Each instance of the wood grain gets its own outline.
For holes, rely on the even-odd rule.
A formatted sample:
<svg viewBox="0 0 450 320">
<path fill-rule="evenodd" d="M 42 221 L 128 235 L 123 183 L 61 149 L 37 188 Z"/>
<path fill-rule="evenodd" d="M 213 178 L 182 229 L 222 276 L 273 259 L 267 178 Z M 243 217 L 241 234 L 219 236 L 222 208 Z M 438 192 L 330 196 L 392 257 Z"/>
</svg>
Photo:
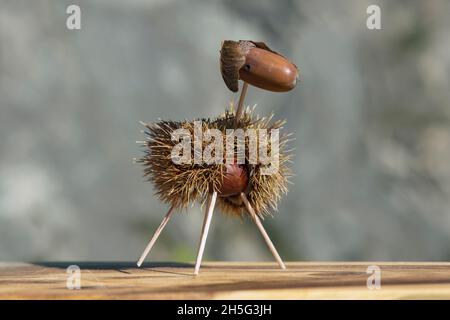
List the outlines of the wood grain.
<svg viewBox="0 0 450 320">
<path fill-rule="evenodd" d="M 43 263 L 0 263 L 0 299 L 450 299 L 450 263 L 440 263 L 334 262 L 291 262 L 286 264 L 288 270 L 280 270 L 275 263 L 212 262 L 203 264 L 199 276 L 193 277 L 193 264 L 163 263 L 148 263 L 137 269 L 134 263 L 93 262 Z M 81 290 L 69 290 L 66 286 L 67 277 L 66 268 L 70 265 L 78 265 L 81 270 Z M 369 276 L 366 272 L 368 265 L 378 265 L 381 269 L 381 289 L 368 289 L 366 283 Z"/>
</svg>

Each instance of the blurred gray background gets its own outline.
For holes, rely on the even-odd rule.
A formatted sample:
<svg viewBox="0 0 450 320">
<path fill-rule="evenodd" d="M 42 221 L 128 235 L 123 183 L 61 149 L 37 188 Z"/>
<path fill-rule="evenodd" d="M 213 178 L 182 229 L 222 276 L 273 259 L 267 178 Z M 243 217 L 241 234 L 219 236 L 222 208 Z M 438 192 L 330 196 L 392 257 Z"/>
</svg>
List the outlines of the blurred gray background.
<svg viewBox="0 0 450 320">
<path fill-rule="evenodd" d="M 167 210 L 153 195 L 152 186 L 143 180 L 141 167 L 132 163 L 132 158 L 141 156 L 141 151 L 134 141 L 141 139 L 139 120 L 151 122 L 158 118 L 173 119 L 216 116 L 237 96 L 224 86 L 218 67 L 220 41 L 227 39 L 250 39 L 262 41 L 293 60 L 301 70 L 301 83 L 294 91 L 283 94 L 270 93 L 250 87 L 246 102 L 257 107 L 260 114 L 275 112 L 277 118 L 288 118 L 287 131 L 293 132 L 296 139 L 290 146 L 295 147 L 293 186 L 279 205 L 279 212 L 263 222 L 284 260 L 450 260 L 450 3 L 446 1 L 362 1 L 358 0 L 284 1 L 240 1 L 94 0 L 88 1 L 0 0 L 0 260 L 136 260 Z M 256 228 L 249 220 L 242 221 L 216 214 L 213 219 L 205 254 L 207 260 L 273 260 Z M 149 260 L 191 261 L 195 258 L 203 214 L 197 206 L 173 218 L 150 255 Z M 366 24 L 368 4 L 379 4 L 382 11 L 382 30 L 367 30 Z M 80 4 L 82 30 L 66 30 L 66 6 Z"/>
</svg>

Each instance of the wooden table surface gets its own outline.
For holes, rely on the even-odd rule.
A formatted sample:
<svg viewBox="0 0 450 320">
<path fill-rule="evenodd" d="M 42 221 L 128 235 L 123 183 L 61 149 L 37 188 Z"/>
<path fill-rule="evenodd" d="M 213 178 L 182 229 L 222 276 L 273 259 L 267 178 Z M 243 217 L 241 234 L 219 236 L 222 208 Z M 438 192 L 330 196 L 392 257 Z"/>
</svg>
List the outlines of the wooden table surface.
<svg viewBox="0 0 450 320">
<path fill-rule="evenodd" d="M 0 263 L 0 299 L 450 299 L 450 263 L 440 263 L 336 262 L 287 262 L 287 270 L 278 270 L 276 263 L 205 262 L 202 266 L 199 277 L 192 276 L 193 265 L 176 263 L 147 263 L 141 268 L 137 268 L 134 263 L 95 262 L 43 263 Z M 68 290 L 67 285 L 68 274 L 66 268 L 70 265 L 78 265 L 80 269 L 81 290 Z M 367 280 L 370 275 L 365 272 L 370 265 L 377 265 L 381 271 L 381 289 L 368 289 Z"/>
</svg>

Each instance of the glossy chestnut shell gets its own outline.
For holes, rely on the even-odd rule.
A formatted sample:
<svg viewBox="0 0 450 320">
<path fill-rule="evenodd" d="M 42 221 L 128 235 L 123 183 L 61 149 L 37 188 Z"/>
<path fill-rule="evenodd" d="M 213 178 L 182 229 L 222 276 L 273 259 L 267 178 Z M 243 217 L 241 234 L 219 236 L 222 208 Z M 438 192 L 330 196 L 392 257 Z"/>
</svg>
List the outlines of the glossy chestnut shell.
<svg viewBox="0 0 450 320">
<path fill-rule="evenodd" d="M 248 185 L 249 179 L 248 171 L 245 165 L 231 164 L 225 164 L 226 170 L 221 184 L 218 189 L 218 195 L 222 197 L 226 197 L 236 195 L 241 193 L 245 191 Z"/>
</svg>

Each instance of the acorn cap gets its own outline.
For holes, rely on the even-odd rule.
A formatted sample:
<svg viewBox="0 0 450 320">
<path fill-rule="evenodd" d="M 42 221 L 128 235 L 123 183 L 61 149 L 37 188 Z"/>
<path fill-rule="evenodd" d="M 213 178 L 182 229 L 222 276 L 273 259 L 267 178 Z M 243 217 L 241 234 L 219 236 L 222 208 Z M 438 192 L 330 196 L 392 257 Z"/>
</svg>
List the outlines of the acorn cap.
<svg viewBox="0 0 450 320">
<path fill-rule="evenodd" d="M 244 66 L 245 62 L 245 56 L 248 51 L 254 46 L 251 42 L 243 41 L 238 42 L 230 40 L 224 40 L 222 44 L 220 52 L 220 68 L 223 79 L 225 83 L 230 90 L 234 92 L 238 92 L 239 69 Z"/>
</svg>

